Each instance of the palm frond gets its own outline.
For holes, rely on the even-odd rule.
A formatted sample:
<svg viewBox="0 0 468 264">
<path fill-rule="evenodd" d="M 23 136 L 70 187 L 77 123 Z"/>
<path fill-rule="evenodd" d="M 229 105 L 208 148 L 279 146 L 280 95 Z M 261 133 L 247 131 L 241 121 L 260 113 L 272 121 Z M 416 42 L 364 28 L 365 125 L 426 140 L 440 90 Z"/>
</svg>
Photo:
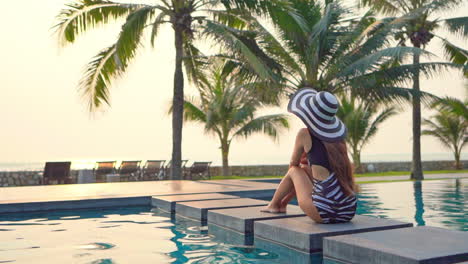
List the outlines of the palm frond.
<svg viewBox="0 0 468 264">
<path fill-rule="evenodd" d="M 350 85 L 354 87 L 368 86 L 369 87 L 378 87 L 380 84 L 396 86 L 403 86 L 412 83 L 413 78 L 416 71 L 427 78 L 431 78 L 436 74 L 449 69 L 459 69 L 460 66 L 452 63 L 434 62 L 428 62 L 426 63 L 421 63 L 417 65 L 409 64 L 398 65 L 391 67 L 387 67 L 364 74 L 352 77 L 351 79 L 344 78 L 342 81 L 345 86 Z M 339 81 L 337 85 L 342 85 Z"/>
<path fill-rule="evenodd" d="M 194 103 L 193 100 L 187 99 L 184 102 L 184 121 L 190 121 L 194 122 L 205 123 L 207 119 L 205 114 L 203 110 Z"/>
<path fill-rule="evenodd" d="M 115 44 L 99 52 L 87 66 L 83 77 L 80 82 L 80 89 L 84 98 L 87 98 L 89 111 L 92 112 L 96 109 L 101 107 L 103 103 L 109 105 L 109 94 L 108 90 L 110 81 L 117 75 L 121 73 L 120 68 L 120 64 L 118 62 Z"/>
<path fill-rule="evenodd" d="M 431 119 L 425 119 L 422 124 L 427 128 L 422 131 L 422 135 L 429 135 L 437 138 L 444 146 L 453 150 L 455 155 L 459 154 L 467 140 L 468 123 L 464 117 L 456 115 L 449 111 L 447 111 L 443 108 L 439 108 L 437 113 Z"/>
<path fill-rule="evenodd" d="M 422 7 L 426 10 L 422 10 L 430 13 L 442 13 L 448 11 L 453 11 L 453 9 L 458 7 L 465 2 L 463 1 L 465 0 L 432 0 L 426 5 Z"/>
<path fill-rule="evenodd" d="M 260 132 L 265 134 L 269 136 L 273 139 L 276 140 L 278 136 L 280 130 L 284 128 L 289 128 L 289 124 L 286 115 L 280 114 L 276 114 L 274 115 L 270 115 L 258 117 L 251 120 L 243 126 L 233 134 L 232 138 L 239 136 L 247 137 L 254 133 Z"/>
<path fill-rule="evenodd" d="M 386 62 L 395 60 L 400 61 L 413 55 L 424 55 L 429 57 L 433 54 L 422 49 L 411 47 L 400 47 L 394 47 L 382 49 L 364 57 L 360 58 L 356 60 L 341 71 L 338 76 L 339 78 L 347 76 L 357 76 L 368 73 L 371 71 L 379 70 L 381 65 Z"/>
<path fill-rule="evenodd" d="M 363 138 L 361 145 L 361 147 L 368 143 L 376 134 L 378 129 L 378 126 L 384 122 L 389 118 L 398 114 L 397 108 L 393 106 L 389 106 L 391 107 L 387 107 L 383 110 L 374 118 L 369 127 L 367 131 L 367 132 Z"/>
<path fill-rule="evenodd" d="M 430 93 L 421 91 L 419 92 L 414 91 L 413 89 L 382 84 L 383 83 L 374 83 L 374 86 L 370 86 L 372 82 L 367 82 L 364 79 L 363 82 L 354 84 L 354 82 L 350 88 L 344 88 L 344 91 L 347 91 L 351 93 L 355 96 L 367 100 L 372 101 L 376 101 L 389 104 L 407 104 L 412 102 L 413 97 L 419 96 L 424 104 L 429 105 L 438 100 L 440 100 L 440 98 Z"/>
<path fill-rule="evenodd" d="M 446 97 L 441 100 L 439 100 L 432 104 L 433 109 L 434 108 L 438 108 L 442 111 L 450 112 L 451 113 L 457 116 L 460 116 L 464 118 L 468 123 L 468 100 L 462 101 L 456 98 L 448 97 Z"/>
<path fill-rule="evenodd" d="M 147 19 L 151 16 L 153 9 L 149 7 L 142 7 L 129 15 L 119 35 L 117 42 L 110 47 L 102 51 L 88 64 L 83 77 L 79 85 L 84 97 L 88 97 L 88 107 L 91 112 L 101 107 L 103 103 L 109 105 L 109 88 L 113 79 L 122 75 L 125 71 L 131 59 L 135 57 L 137 48 L 139 47 L 142 34 Z"/>
<path fill-rule="evenodd" d="M 464 37 L 468 37 L 468 17 L 455 17 L 457 18 L 452 18 L 444 19 L 443 21 L 446 29 L 450 32 L 459 36 Z"/>
<path fill-rule="evenodd" d="M 164 19 L 168 16 L 167 12 L 161 11 L 152 23 L 151 40 L 150 38 L 151 44 L 154 48 L 155 40 L 159 32 L 159 29 L 162 24 L 165 23 Z"/>
<path fill-rule="evenodd" d="M 246 11 L 237 9 L 225 10 L 207 9 L 209 10 L 202 10 L 204 11 L 211 15 L 213 20 L 221 24 L 223 24 L 229 27 L 230 27 L 242 30 L 246 28 L 249 22 L 245 19 L 243 19 L 243 16 L 245 16 Z"/>
<path fill-rule="evenodd" d="M 424 129 L 421 131 L 421 135 L 426 136 L 432 136 L 438 139 L 440 143 L 442 143 L 443 146 L 449 149 L 451 148 L 451 145 L 449 141 L 448 142 L 444 135 L 440 134 L 437 130 Z M 422 122 L 424 123 L 422 124 L 427 126 L 429 124 L 426 122 Z"/>
<path fill-rule="evenodd" d="M 198 87 L 205 85 L 208 81 L 204 73 L 204 69 L 208 63 L 207 57 L 203 55 L 201 51 L 190 41 L 186 40 L 183 45 L 184 47 L 184 53 L 185 55 L 183 59 L 184 64 L 187 75 L 190 80 Z"/>
<path fill-rule="evenodd" d="M 384 14 L 390 15 L 394 15 L 400 13 L 402 10 L 400 6 L 396 5 L 391 1 L 387 0 L 361 0 L 357 3 L 359 3 L 359 7 L 371 7 L 375 9 L 376 11 L 381 12 Z"/>
<path fill-rule="evenodd" d="M 235 110 L 228 121 L 228 127 L 233 128 L 238 127 L 238 126 L 243 124 L 247 120 L 252 119 L 257 108 L 253 105 L 248 103 L 240 107 L 239 109 Z"/>
<path fill-rule="evenodd" d="M 273 80 L 277 80 L 278 78 L 272 70 L 280 68 L 280 66 L 273 60 L 266 55 L 258 46 L 252 36 L 248 36 L 249 32 L 237 30 L 208 20 L 205 25 L 203 34 L 212 38 L 219 43 L 226 49 L 230 50 L 238 55 L 248 62 L 255 71 L 261 78 Z"/>
<path fill-rule="evenodd" d="M 453 62 L 462 65 L 464 65 L 468 63 L 468 51 L 453 44 L 447 40 L 446 39 L 442 39 L 443 44 L 443 48 L 446 56 Z"/>
<path fill-rule="evenodd" d="M 78 35 L 88 30 L 107 23 L 116 19 L 125 17 L 134 11 L 145 6 L 140 4 L 123 3 L 119 3 L 103 0 L 79 0 L 66 6 L 68 7 L 61 10 L 57 18 L 59 21 L 54 27 L 58 36 L 59 44 L 62 46 L 68 43 L 73 43 Z"/>
</svg>

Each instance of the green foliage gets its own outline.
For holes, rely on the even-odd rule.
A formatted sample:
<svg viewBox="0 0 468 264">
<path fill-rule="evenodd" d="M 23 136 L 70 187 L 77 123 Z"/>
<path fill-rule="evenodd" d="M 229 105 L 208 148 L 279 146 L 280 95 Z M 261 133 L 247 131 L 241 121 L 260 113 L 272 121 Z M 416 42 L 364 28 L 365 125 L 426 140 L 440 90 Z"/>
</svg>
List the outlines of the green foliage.
<svg viewBox="0 0 468 264">
<path fill-rule="evenodd" d="M 341 95 L 340 98 L 341 106 L 338 111 L 337 115 L 347 127 L 347 133 L 346 142 L 351 146 L 349 150 L 354 162 L 356 171 L 360 171 L 360 155 L 364 146 L 367 145 L 376 134 L 380 125 L 389 118 L 397 114 L 399 110 L 394 106 L 384 105 L 378 103 L 360 100 L 354 97 Z"/>
<path fill-rule="evenodd" d="M 462 0 L 429 0 L 411 1 L 389 0 L 359 0 L 360 7 L 368 6 L 372 8 L 376 11 L 388 15 L 399 15 L 411 18 L 403 24 L 400 31 L 395 34 L 397 40 L 404 45 L 406 41 L 410 40 L 416 46 L 423 46 L 428 44 L 432 37 L 438 37 L 444 41 L 443 46 L 446 52 L 447 58 L 452 62 L 463 65 L 466 61 L 466 51 L 450 42 L 444 37 L 438 36 L 438 29 L 442 28 L 455 35 L 464 38 L 468 37 L 468 17 L 440 18 L 448 11 L 459 6 L 465 2 Z M 462 63 L 459 62 L 464 55 L 464 59 Z M 431 20 L 435 15 L 436 19 Z"/>
<path fill-rule="evenodd" d="M 414 75 L 418 71 L 422 74 L 429 77 L 443 69 L 457 67 L 450 63 L 422 63 L 417 65 L 404 63 L 410 58 L 415 55 L 431 58 L 432 54 L 421 49 L 412 47 L 392 47 L 392 36 L 412 17 L 388 18 L 377 20 L 371 11 L 360 17 L 353 16 L 349 9 L 343 8 L 339 1 L 332 1 L 324 6 L 311 1 L 291 1 L 291 6 L 297 10 L 293 17 L 290 13 L 282 12 L 281 19 L 273 20 L 276 32 L 270 32 L 254 17 L 245 16 L 250 23 L 249 29 L 255 33 L 256 45 L 282 68 L 268 72 L 252 69 L 258 73 L 278 75 L 286 93 L 291 93 L 299 88 L 307 86 L 319 90 L 334 92 L 352 91 L 355 96 L 359 96 L 368 100 L 400 102 L 410 100 L 415 96 L 421 97 L 427 102 L 431 102 L 435 99 L 432 95 L 422 92 L 415 92 L 404 87 L 411 82 Z M 295 23 L 295 21 L 306 21 L 303 23 Z M 276 71 L 280 69 L 280 76 Z"/>
<path fill-rule="evenodd" d="M 247 87 L 258 85 L 255 83 L 245 83 L 243 79 L 239 77 L 237 69 L 232 67 L 232 61 L 223 62 L 220 58 L 211 66 L 203 71 L 206 81 L 199 86 L 200 94 L 200 98 L 186 98 L 184 104 L 184 120 L 188 122 L 193 122 L 204 124 L 205 132 L 216 135 L 220 141 L 221 147 L 227 158 L 227 154 L 231 143 L 234 138 L 242 137 L 246 138 L 255 133 L 261 133 L 267 135 L 276 141 L 282 129 L 289 128 L 289 124 L 285 115 L 281 114 L 274 114 L 262 116 L 255 115 L 261 107 L 273 105 L 267 102 L 262 102 L 257 96 L 255 89 L 250 89 Z"/>
<path fill-rule="evenodd" d="M 434 103 L 433 103 L 432 107 L 437 108 L 441 111 L 450 113 L 454 115 L 465 119 L 465 121 L 468 121 L 468 99 L 465 99 L 465 101 L 462 101 L 456 98 L 449 97 L 445 97 L 445 98 Z"/>
<path fill-rule="evenodd" d="M 255 89 L 245 89 L 250 85 L 257 85 L 254 83 L 245 84 L 243 80 L 239 79 L 235 70 L 229 71 L 230 65 L 230 61 L 222 63 L 219 59 L 219 61 L 204 71 L 207 81 L 200 86 L 200 98 L 186 98 L 184 105 L 184 117 L 185 121 L 197 122 L 204 123 L 206 132 L 211 132 L 216 134 L 219 138 L 227 139 L 228 143 L 234 138 L 240 136 L 247 137 L 253 133 L 260 132 L 270 136 L 276 140 L 280 129 L 289 127 L 286 117 L 281 114 L 256 117 L 255 114 L 261 107 L 271 105 L 261 101 L 256 97 Z"/>
<path fill-rule="evenodd" d="M 125 4 L 102 0 L 80 0 L 67 5 L 67 8 L 61 10 L 57 18 L 59 21 L 55 27 L 58 34 L 58 38 L 62 45 L 74 42 L 77 36 L 78 35 L 98 26 L 114 21 L 119 18 L 124 18 L 132 12 L 144 6 L 140 4 Z"/>
<path fill-rule="evenodd" d="M 125 19 L 120 33 L 115 43 L 97 54 L 88 64 L 80 84 L 80 88 L 84 97 L 88 100 L 88 107 L 92 112 L 110 103 L 110 88 L 113 81 L 124 74 L 128 66 L 135 57 L 139 48 L 143 45 L 142 40 L 150 39 L 151 46 L 155 46 L 156 39 L 162 25 L 170 23 L 175 30 L 181 30 L 184 35 L 183 51 L 184 55 L 183 62 L 189 79 L 198 86 L 204 82 L 201 72 L 207 63 L 207 57 L 194 45 L 196 38 L 203 37 L 213 39 L 222 46 L 225 51 L 238 55 L 244 65 L 248 65 L 258 73 L 257 77 L 271 79 L 273 75 L 272 69 L 280 67 L 266 56 L 261 57 L 261 52 L 253 45 L 250 36 L 252 32 L 243 29 L 246 23 L 241 14 L 251 12 L 261 14 L 281 8 L 288 9 L 289 3 L 282 1 L 248 0 L 234 0 L 230 1 L 212 0 L 193 1 L 189 0 L 179 1 L 162 1 L 158 4 L 135 4 L 121 3 L 103 0 L 76 0 L 62 9 L 57 17 L 56 32 L 61 45 L 75 42 L 77 36 L 96 27 L 113 22 L 119 19 Z"/>
<path fill-rule="evenodd" d="M 128 15 L 127 20 L 122 29 L 116 43 L 101 52 L 89 63 L 85 73 L 80 83 L 81 88 L 84 96 L 90 98 L 88 106 L 91 112 L 95 108 L 99 108 L 104 103 L 109 104 L 109 83 L 115 78 L 124 73 L 131 59 L 135 57 L 137 49 L 140 45 L 141 36 L 147 20 L 152 16 L 154 9 L 150 7 L 143 7 Z"/>
<path fill-rule="evenodd" d="M 430 119 L 424 119 L 423 124 L 426 128 L 422 131 L 422 135 L 426 135 L 435 137 L 445 147 L 453 151 L 457 168 L 460 168 L 460 155 L 463 148 L 468 142 L 468 120 L 467 116 L 468 110 L 467 111 L 468 101 L 463 102 L 454 98 L 446 98 L 433 105 L 435 106 L 438 112 Z"/>
</svg>

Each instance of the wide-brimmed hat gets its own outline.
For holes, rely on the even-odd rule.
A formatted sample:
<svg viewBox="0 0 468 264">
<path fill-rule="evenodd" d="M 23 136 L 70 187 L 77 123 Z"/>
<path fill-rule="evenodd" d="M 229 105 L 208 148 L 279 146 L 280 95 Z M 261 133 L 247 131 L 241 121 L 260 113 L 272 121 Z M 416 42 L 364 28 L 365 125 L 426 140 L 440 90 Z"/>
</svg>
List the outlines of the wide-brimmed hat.
<svg viewBox="0 0 468 264">
<path fill-rule="evenodd" d="M 345 138 L 347 131 L 346 127 L 340 119 L 335 116 L 339 106 L 338 101 L 334 95 L 328 92 L 323 91 L 319 92 L 311 88 L 306 87 L 300 89 L 291 96 L 288 106 L 288 111 L 298 116 L 316 137 L 324 141 L 332 142 L 341 140 Z"/>
</svg>

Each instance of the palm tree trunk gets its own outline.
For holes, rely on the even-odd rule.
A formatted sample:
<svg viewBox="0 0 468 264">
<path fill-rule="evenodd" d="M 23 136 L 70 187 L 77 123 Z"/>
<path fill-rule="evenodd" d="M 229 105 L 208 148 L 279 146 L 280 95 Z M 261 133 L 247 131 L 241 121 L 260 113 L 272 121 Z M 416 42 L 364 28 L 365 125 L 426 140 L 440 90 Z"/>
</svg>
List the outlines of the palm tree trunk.
<svg viewBox="0 0 468 264">
<path fill-rule="evenodd" d="M 356 150 L 358 149 L 353 149 L 352 157 L 353 159 L 354 167 L 354 171 L 357 173 L 362 173 L 361 163 L 360 158 L 360 151 Z"/>
<path fill-rule="evenodd" d="M 457 150 L 456 149 L 454 153 L 455 159 L 455 167 L 457 170 L 461 170 L 462 168 L 460 161 L 460 152 Z"/>
<path fill-rule="evenodd" d="M 182 128 L 183 121 L 184 85 L 184 78 L 182 69 L 183 49 L 183 39 L 182 32 L 179 26 L 178 27 L 176 23 L 174 26 L 175 38 L 176 60 L 174 79 L 173 108 L 172 124 L 173 132 L 173 141 L 171 176 L 170 178 L 173 180 L 178 180 L 182 179 L 181 162 L 181 158 Z"/>
<path fill-rule="evenodd" d="M 421 103 L 419 95 L 415 94 L 413 98 L 413 107 L 412 111 L 413 121 L 413 147 L 412 168 L 411 179 L 422 180 L 424 179 L 422 171 L 421 152 Z M 414 75 L 413 84 L 413 89 L 415 92 L 419 92 L 420 88 L 419 69 L 417 69 Z M 420 61 L 420 54 L 413 54 L 413 65 L 419 65 Z M 418 45 L 413 45 L 418 48 Z"/>
<path fill-rule="evenodd" d="M 227 141 L 228 140 L 222 140 L 221 146 L 222 156 L 222 172 L 223 176 L 228 176 L 230 175 L 229 170 L 228 158 L 229 152 L 229 145 Z"/>
</svg>

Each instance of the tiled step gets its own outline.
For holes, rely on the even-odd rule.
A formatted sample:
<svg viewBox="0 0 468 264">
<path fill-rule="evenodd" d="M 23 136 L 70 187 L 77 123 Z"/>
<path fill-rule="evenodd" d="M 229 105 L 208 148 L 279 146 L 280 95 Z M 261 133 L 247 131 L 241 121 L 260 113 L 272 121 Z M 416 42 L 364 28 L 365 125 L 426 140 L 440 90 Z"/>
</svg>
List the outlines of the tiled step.
<svg viewBox="0 0 468 264">
<path fill-rule="evenodd" d="M 216 224 L 223 227 L 228 228 L 241 233 L 250 234 L 254 233 L 253 225 L 255 221 L 262 220 L 279 219 L 284 218 L 301 216 L 305 216 L 305 214 L 299 207 L 294 205 L 289 205 L 286 213 L 275 213 L 261 212 L 261 210 L 264 206 L 247 207 L 239 208 L 235 208 L 215 210 L 210 210 L 208 213 L 208 222 L 211 223 Z"/>
<path fill-rule="evenodd" d="M 287 209 L 287 213 L 281 213 L 277 214 L 264 212 L 259 211 L 265 206 L 260 206 L 214 210 L 210 210 L 208 213 L 208 220 L 209 230 L 213 224 L 233 231 L 238 232 L 242 235 L 246 236 L 245 244 L 252 244 L 253 240 L 252 238 L 248 239 L 254 234 L 254 222 L 261 220 L 278 219 L 282 218 L 304 216 L 304 212 L 297 206 L 291 205 Z"/>
<path fill-rule="evenodd" d="M 233 199 L 239 198 L 238 196 L 222 194 L 218 193 L 208 193 L 204 194 L 194 194 L 178 195 L 156 196 L 152 196 L 151 204 L 153 207 L 157 207 L 165 211 L 171 212 L 175 212 L 175 204 L 178 202 L 196 201 L 207 200 Z"/>
<path fill-rule="evenodd" d="M 394 263 L 405 264 L 434 263 L 459 263 L 464 261 L 468 261 L 468 232 L 458 231 L 425 226 L 410 228 L 404 228 L 381 231 L 338 236 L 325 238 L 323 246 L 324 263 L 350 263 L 369 264 L 373 263 L 386 264 Z"/>
<path fill-rule="evenodd" d="M 269 204 L 266 201 L 247 198 L 240 198 L 238 199 L 233 199 L 211 200 L 200 201 L 184 202 L 180 202 L 176 203 L 176 213 L 182 216 L 188 217 L 197 220 L 201 221 L 202 224 L 206 224 L 208 210 L 245 207 L 265 205 Z"/>
<path fill-rule="evenodd" d="M 323 238 L 333 236 L 366 232 L 390 229 L 398 228 L 411 227 L 413 223 L 407 223 L 399 221 L 366 216 L 356 215 L 349 223 L 329 224 L 320 224 L 316 223 L 307 216 L 260 221 L 254 222 L 255 236 L 255 244 L 257 244 L 257 240 L 264 240 L 282 245 L 301 251 L 311 253 L 322 252 Z"/>
</svg>

